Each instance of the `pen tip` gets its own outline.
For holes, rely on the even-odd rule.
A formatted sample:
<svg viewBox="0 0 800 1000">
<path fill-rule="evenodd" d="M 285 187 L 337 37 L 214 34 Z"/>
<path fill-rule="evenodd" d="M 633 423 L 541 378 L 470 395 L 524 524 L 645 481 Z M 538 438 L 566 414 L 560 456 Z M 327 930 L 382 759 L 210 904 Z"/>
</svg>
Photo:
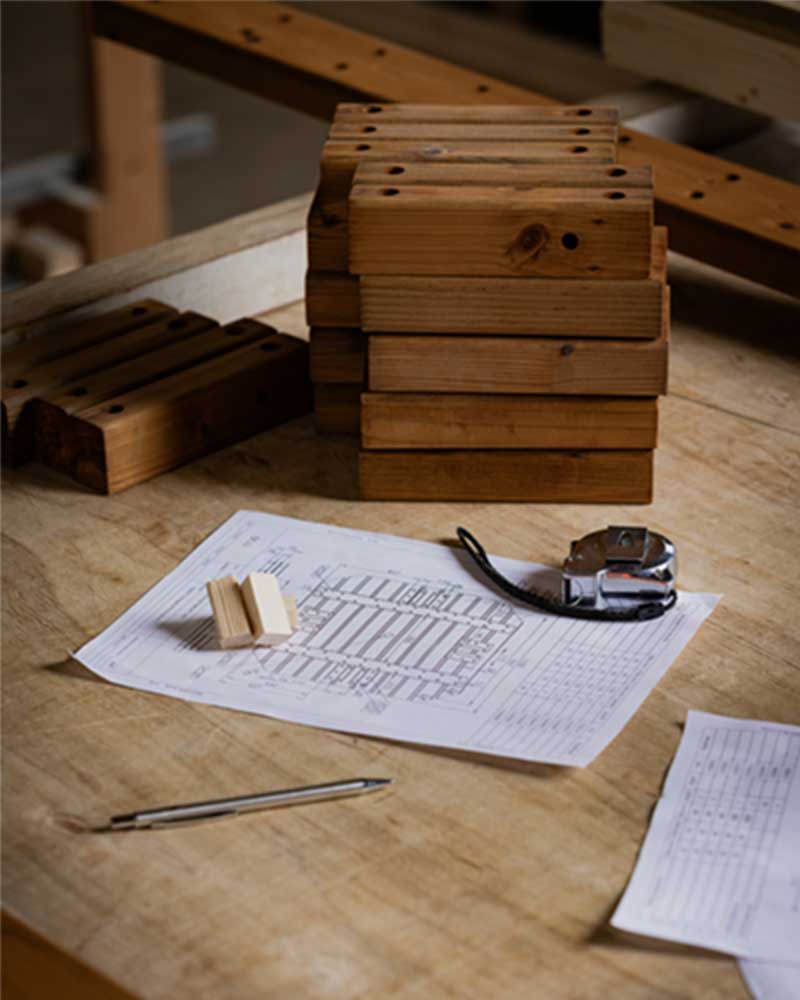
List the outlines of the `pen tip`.
<svg viewBox="0 0 800 1000">
<path fill-rule="evenodd" d="M 388 785 L 393 783 L 393 779 L 387 778 L 368 778 L 364 779 L 366 787 L 378 787 Z"/>
</svg>

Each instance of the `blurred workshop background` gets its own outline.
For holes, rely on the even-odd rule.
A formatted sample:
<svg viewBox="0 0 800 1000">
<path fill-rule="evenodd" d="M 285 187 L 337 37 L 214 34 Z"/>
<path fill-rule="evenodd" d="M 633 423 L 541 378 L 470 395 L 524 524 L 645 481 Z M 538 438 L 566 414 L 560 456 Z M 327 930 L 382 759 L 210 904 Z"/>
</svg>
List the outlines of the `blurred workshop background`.
<svg viewBox="0 0 800 1000">
<path fill-rule="evenodd" d="M 787 179 L 800 180 L 800 127 L 752 110 L 759 100 L 742 95 L 734 105 L 644 77 L 620 65 L 626 56 L 603 51 L 601 3 L 593 2 L 500 2 L 493 0 L 434 2 L 342 2 L 331 0 L 299 4 L 304 9 L 568 102 L 618 103 L 624 120 L 639 129 L 707 150 Z M 81 3 L 14 0 L 2 4 L 2 56 L 3 286 L 7 289 L 80 264 L 80 247 L 63 244 L 45 261 L 40 253 L 15 252 L 21 238 L 20 213 L 61 181 L 86 177 L 86 90 Z M 172 65 L 163 66 L 163 126 L 169 165 L 172 234 L 183 233 L 314 188 L 326 123 Z"/>
</svg>

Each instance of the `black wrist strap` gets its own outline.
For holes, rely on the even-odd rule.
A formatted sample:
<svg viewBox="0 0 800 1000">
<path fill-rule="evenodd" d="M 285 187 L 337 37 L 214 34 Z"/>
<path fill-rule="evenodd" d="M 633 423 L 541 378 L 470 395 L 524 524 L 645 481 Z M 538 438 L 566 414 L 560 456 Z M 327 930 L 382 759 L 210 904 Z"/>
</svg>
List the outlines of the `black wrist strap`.
<svg viewBox="0 0 800 1000">
<path fill-rule="evenodd" d="M 462 545 L 485 575 L 501 590 L 516 600 L 546 612 L 558 615 L 581 619 L 620 622 L 642 621 L 657 618 L 674 606 L 677 600 L 677 593 L 674 589 L 665 603 L 649 602 L 625 609 L 600 609 L 567 604 L 555 597 L 532 590 L 525 590 L 504 577 L 491 563 L 485 550 L 475 537 L 465 528 L 459 526 L 455 531 Z"/>
</svg>

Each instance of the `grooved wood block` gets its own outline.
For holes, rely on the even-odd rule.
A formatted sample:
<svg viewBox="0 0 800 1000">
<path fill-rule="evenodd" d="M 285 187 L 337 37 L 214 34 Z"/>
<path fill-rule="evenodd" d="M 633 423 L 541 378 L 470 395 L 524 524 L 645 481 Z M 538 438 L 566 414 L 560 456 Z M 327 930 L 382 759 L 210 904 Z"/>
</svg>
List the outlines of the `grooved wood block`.
<svg viewBox="0 0 800 1000">
<path fill-rule="evenodd" d="M 364 393 L 361 398 L 361 431 L 363 448 L 380 450 L 451 449 L 650 449 L 656 447 L 657 425 L 657 400 L 653 398 L 617 398 L 581 396 L 486 395 L 397 393 Z"/>
<path fill-rule="evenodd" d="M 359 474 L 360 492 L 363 499 L 384 500 L 546 502 L 569 503 L 649 503 L 652 498 L 652 451 L 597 450 L 593 451 L 542 450 L 538 451 L 362 451 L 359 456 Z"/>
<path fill-rule="evenodd" d="M 652 192 L 642 189 L 618 190 L 550 188 L 520 191 L 512 188 L 391 187 L 354 186 L 349 199 L 348 238 L 348 269 L 355 274 L 393 274 L 625 279 L 647 278 L 650 272 L 653 217 Z"/>
<path fill-rule="evenodd" d="M 609 106 L 519 104 L 482 106 L 476 104 L 460 105 L 438 104 L 380 103 L 344 103 L 337 105 L 334 123 L 361 122 L 376 124 L 385 122 L 416 123 L 483 123 L 536 124 L 573 123 L 585 126 L 618 124 L 619 117 L 617 108 Z"/>
<path fill-rule="evenodd" d="M 313 383 L 337 383 L 364 384 L 366 371 L 366 339 L 359 329 L 333 328 L 320 329 L 312 328 L 309 335 L 311 376 Z"/>
<path fill-rule="evenodd" d="M 314 411 L 317 430 L 321 433 L 338 433 L 354 435 L 359 433 L 360 425 L 360 399 L 363 388 L 362 384 L 329 384 L 314 384 Z"/>
<path fill-rule="evenodd" d="M 6 378 L 2 403 L 4 453 L 13 465 L 33 457 L 34 452 L 33 423 L 33 401 L 64 386 L 71 386 L 72 391 L 84 395 L 81 380 L 92 376 L 106 368 L 139 358 L 146 358 L 150 353 L 182 342 L 215 325 L 213 320 L 195 313 L 187 313 L 177 316 L 166 313 L 153 323 L 148 315 L 144 324 L 131 325 L 129 316 L 119 317 L 123 327 L 100 341 L 86 343 L 74 333 L 69 340 L 82 345 L 78 349 L 28 368 L 23 377 Z M 92 323 L 92 333 L 96 332 L 98 324 Z"/>
<path fill-rule="evenodd" d="M 44 461 L 85 485 L 105 493 L 115 493 L 207 453 L 312 410 L 307 344 L 295 338 L 278 333 L 250 319 L 232 323 L 261 331 L 256 339 L 240 333 L 231 337 L 233 349 L 166 376 L 153 371 L 153 380 L 83 409 L 65 410 L 51 403 L 37 402 L 37 441 Z"/>
</svg>

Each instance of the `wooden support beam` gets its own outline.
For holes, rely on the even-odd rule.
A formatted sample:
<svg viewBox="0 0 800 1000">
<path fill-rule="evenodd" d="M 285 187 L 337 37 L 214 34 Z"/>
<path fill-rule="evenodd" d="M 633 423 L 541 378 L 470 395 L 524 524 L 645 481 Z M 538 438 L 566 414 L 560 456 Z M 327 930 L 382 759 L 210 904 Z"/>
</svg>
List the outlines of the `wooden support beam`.
<svg viewBox="0 0 800 1000">
<path fill-rule="evenodd" d="M 348 100 L 381 100 L 416 103 L 551 104 L 546 97 L 331 22 L 277 2 L 255 5 L 234 0 L 223 4 L 168 0 L 155 4 L 119 0 L 93 4 L 96 29 L 99 33 L 321 117 L 332 118 L 337 103 Z M 672 248 L 795 295 L 800 245 L 800 194 L 795 186 L 706 154 L 627 130 L 621 130 L 622 161 L 633 165 L 652 164 L 655 169 L 658 222 L 670 225 Z"/>
<path fill-rule="evenodd" d="M 764 3 L 653 2 L 607 1 L 602 5 L 603 47 L 605 56 L 611 64 L 637 72 L 642 72 L 750 110 L 777 117 L 796 117 L 800 106 L 800 20 L 790 11 L 774 10 Z"/>
</svg>

